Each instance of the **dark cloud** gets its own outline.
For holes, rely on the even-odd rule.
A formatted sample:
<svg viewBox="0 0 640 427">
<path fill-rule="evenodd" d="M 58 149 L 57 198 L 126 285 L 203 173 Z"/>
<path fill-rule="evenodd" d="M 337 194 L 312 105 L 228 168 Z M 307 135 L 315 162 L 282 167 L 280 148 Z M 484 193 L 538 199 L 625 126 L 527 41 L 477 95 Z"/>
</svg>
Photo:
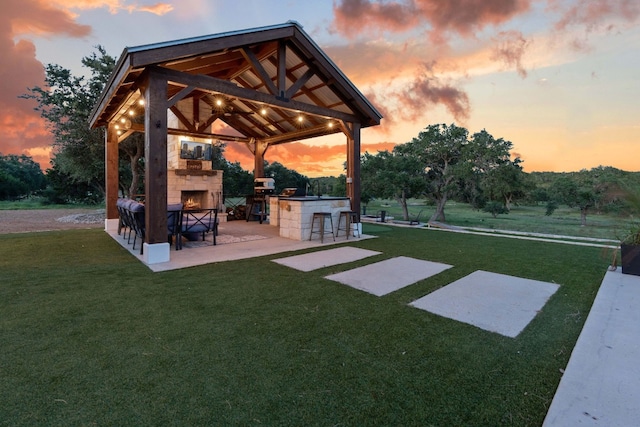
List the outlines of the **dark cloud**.
<svg viewBox="0 0 640 427">
<path fill-rule="evenodd" d="M 419 24 L 420 20 L 416 10 L 416 6 L 413 1 L 403 2 L 391 2 L 385 3 L 371 2 L 367 0 L 343 0 L 340 4 L 334 5 L 335 27 L 337 31 L 344 35 L 351 37 L 367 29 L 378 28 L 394 32 L 397 32 L 409 29 Z"/>
<path fill-rule="evenodd" d="M 397 32 L 404 31 L 421 26 L 428 26 L 430 38 L 435 41 L 444 41 L 449 33 L 456 33 L 465 37 L 471 37 L 478 31 L 489 25 L 498 25 L 511 19 L 516 16 L 529 10 L 531 0 L 401 0 L 385 2 L 376 2 L 368 0 L 343 0 L 334 6 L 334 26 L 337 31 L 344 35 L 351 37 L 364 32 Z"/>
<path fill-rule="evenodd" d="M 400 114 L 403 119 L 415 120 L 423 116 L 426 111 L 438 105 L 443 105 L 452 115 L 457 122 L 464 122 L 469 118 L 470 112 L 470 103 L 467 93 L 455 86 L 453 82 L 439 77 L 432 72 L 433 64 L 430 65 L 425 65 L 423 72 L 405 89 L 394 94 L 401 109 L 394 114 Z"/>
</svg>

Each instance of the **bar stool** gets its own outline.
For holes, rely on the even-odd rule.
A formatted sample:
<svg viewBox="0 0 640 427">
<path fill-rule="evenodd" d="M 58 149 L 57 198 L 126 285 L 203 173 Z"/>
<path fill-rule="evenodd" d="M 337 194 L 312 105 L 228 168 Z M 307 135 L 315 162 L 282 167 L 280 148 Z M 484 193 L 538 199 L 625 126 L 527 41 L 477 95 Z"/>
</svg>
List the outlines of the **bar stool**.
<svg viewBox="0 0 640 427">
<path fill-rule="evenodd" d="M 311 231 L 309 240 L 312 240 L 313 234 L 320 234 L 321 242 L 323 244 L 323 239 L 325 234 L 331 234 L 335 242 L 335 238 L 333 234 L 333 227 L 332 216 L 330 212 L 314 212 L 313 215 L 311 227 Z M 330 221 L 331 228 L 332 229 L 325 231 L 325 224 L 327 217 Z M 319 231 L 314 231 L 315 223 L 317 218 L 319 221 Z"/>
<path fill-rule="evenodd" d="M 346 238 L 348 239 L 351 232 L 351 224 L 357 222 L 357 213 L 354 211 L 341 211 L 339 214 L 339 219 L 335 237 L 338 237 L 340 230 L 345 230 Z M 344 228 L 340 227 L 344 217 L 345 223 Z M 355 229 L 359 236 L 356 237 L 360 237 L 359 229 Z"/>
</svg>

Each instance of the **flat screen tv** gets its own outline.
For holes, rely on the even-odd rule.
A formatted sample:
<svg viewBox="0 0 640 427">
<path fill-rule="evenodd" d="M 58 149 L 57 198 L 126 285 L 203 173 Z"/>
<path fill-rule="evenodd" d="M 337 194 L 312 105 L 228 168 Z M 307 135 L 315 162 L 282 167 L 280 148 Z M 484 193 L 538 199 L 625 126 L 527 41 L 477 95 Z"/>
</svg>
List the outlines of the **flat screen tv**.
<svg viewBox="0 0 640 427">
<path fill-rule="evenodd" d="M 189 141 L 180 141 L 180 159 L 199 160 L 211 160 L 212 152 L 212 145 L 208 143 Z"/>
</svg>

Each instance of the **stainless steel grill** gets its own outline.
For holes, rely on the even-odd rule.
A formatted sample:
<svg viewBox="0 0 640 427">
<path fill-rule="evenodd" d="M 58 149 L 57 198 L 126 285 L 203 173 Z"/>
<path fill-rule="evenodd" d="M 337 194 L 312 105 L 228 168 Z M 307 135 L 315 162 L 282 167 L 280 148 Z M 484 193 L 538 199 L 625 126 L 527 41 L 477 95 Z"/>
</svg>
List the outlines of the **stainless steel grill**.
<svg viewBox="0 0 640 427">
<path fill-rule="evenodd" d="M 254 183 L 254 195 L 272 195 L 275 191 L 275 182 L 273 178 L 255 178 Z"/>
<path fill-rule="evenodd" d="M 279 196 L 282 197 L 298 197 L 305 196 L 305 192 L 304 189 L 291 187 L 292 188 L 286 188 L 281 192 Z"/>
</svg>

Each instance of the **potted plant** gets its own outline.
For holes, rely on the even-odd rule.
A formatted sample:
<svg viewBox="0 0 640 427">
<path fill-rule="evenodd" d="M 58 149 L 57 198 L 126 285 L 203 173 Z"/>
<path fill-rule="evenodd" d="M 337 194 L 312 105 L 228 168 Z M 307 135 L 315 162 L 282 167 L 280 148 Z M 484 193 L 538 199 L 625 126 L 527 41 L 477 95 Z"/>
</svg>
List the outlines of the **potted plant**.
<svg viewBox="0 0 640 427">
<path fill-rule="evenodd" d="M 620 239 L 620 249 L 621 255 L 620 264 L 622 268 L 622 274 L 640 275 L 640 223 L 637 222 L 630 225 L 626 233 Z M 625 199 L 631 206 L 635 212 L 640 212 L 640 194 L 627 188 L 623 188 Z"/>
<path fill-rule="evenodd" d="M 628 234 L 623 238 L 620 245 L 621 253 L 621 259 L 620 261 L 623 274 L 631 274 L 640 276 L 640 225 L 639 225 L 632 228 Z"/>
</svg>

